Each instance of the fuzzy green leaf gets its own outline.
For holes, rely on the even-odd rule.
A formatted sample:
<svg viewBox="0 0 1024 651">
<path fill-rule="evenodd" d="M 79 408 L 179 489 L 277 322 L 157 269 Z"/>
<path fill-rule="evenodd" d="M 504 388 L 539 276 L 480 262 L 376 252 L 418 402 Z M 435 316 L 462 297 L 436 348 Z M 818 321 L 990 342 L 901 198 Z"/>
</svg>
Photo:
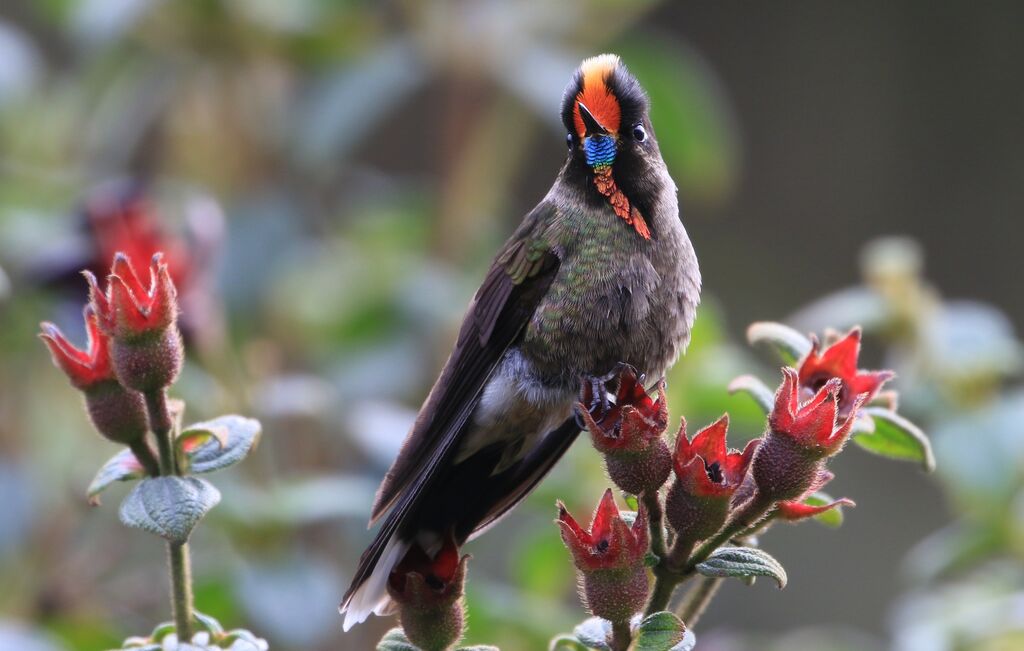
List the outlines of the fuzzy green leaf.
<svg viewBox="0 0 1024 651">
<path fill-rule="evenodd" d="M 771 412 L 774 404 L 774 395 L 771 389 L 762 381 L 758 378 L 752 375 L 744 375 L 736 378 L 729 384 L 728 390 L 731 395 L 740 392 L 745 393 L 752 397 L 757 404 L 766 414 Z"/>
<path fill-rule="evenodd" d="M 99 505 L 99 494 L 115 482 L 139 479 L 146 476 L 146 471 L 129 448 L 124 448 L 107 461 L 99 470 L 87 489 L 87 497 L 92 505 Z"/>
<path fill-rule="evenodd" d="M 236 415 L 225 415 L 206 422 L 194 424 L 184 429 L 175 442 L 181 469 L 192 473 L 208 473 L 237 463 L 246 457 L 258 442 L 261 432 L 260 423 L 256 420 Z"/>
<path fill-rule="evenodd" d="M 212 634 L 223 634 L 224 630 L 223 627 L 217 619 L 211 616 L 196 610 L 193 610 L 193 617 L 202 629 Z"/>
<path fill-rule="evenodd" d="M 786 365 L 793 365 L 804 357 L 810 352 L 812 345 L 811 340 L 803 334 L 792 328 L 783 324 L 774 322 L 755 322 L 748 327 L 747 334 L 748 342 L 754 346 L 767 346 L 777 354 Z"/>
<path fill-rule="evenodd" d="M 717 577 L 737 577 L 766 576 L 775 580 L 780 589 L 785 587 L 787 580 L 786 572 L 780 563 L 770 555 L 762 550 L 748 547 L 721 547 L 714 552 L 704 561 L 696 566 L 697 571 L 704 576 Z"/>
<path fill-rule="evenodd" d="M 376 651 L 421 651 L 409 641 L 403 631 L 399 626 L 390 630 L 385 634 L 376 647 Z"/>
<path fill-rule="evenodd" d="M 853 436 L 854 442 L 869 452 L 892 459 L 915 461 L 921 464 L 926 472 L 934 471 L 935 461 L 930 442 L 924 432 L 911 422 L 891 410 L 875 407 L 864 408 L 864 413 L 870 416 L 874 423 L 874 431 L 858 433 Z"/>
<path fill-rule="evenodd" d="M 634 651 L 691 651 L 696 643 L 696 639 L 692 632 L 687 631 L 683 622 L 673 613 L 664 611 L 655 613 L 643 619 L 637 627 L 634 636 Z"/>
<path fill-rule="evenodd" d="M 196 525 L 220 500 L 221 496 L 218 490 L 207 481 L 193 477 L 170 476 L 145 479 L 136 486 L 122 502 L 119 513 L 121 521 L 127 526 L 159 535 L 172 543 L 185 543 Z"/>
</svg>

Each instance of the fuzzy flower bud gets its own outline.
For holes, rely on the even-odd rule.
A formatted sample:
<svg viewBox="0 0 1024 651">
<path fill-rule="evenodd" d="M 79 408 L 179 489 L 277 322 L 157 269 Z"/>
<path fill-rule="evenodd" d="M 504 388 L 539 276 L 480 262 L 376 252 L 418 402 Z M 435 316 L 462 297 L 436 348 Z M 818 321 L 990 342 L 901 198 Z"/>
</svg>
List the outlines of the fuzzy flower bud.
<svg viewBox="0 0 1024 651">
<path fill-rule="evenodd" d="M 673 460 L 676 479 L 669 491 L 666 500 L 666 517 L 679 539 L 690 543 L 705 539 L 715 534 L 726 521 L 734 495 L 743 482 L 755 451 L 760 443 L 759 439 L 751 440 L 742 452 L 726 449 L 726 437 L 729 421 L 727 413 L 717 421 L 698 432 L 691 441 L 687 438 L 685 420 L 681 424 Z"/>
<path fill-rule="evenodd" d="M 839 394 L 843 383 L 837 378 L 831 378 L 806 404 L 799 401 L 799 379 L 797 371 L 791 368 L 783 368 L 784 379 L 776 394 L 774 407 L 769 417 L 769 429 L 752 462 L 752 473 L 759 492 L 763 498 L 775 501 L 789 501 L 804 495 L 815 483 L 826 459 L 838 453 L 849 437 L 857 412 L 866 395 L 857 396 L 844 420 L 839 422 Z"/>
<path fill-rule="evenodd" d="M 109 351 L 110 343 L 108 337 L 99 329 L 97 317 L 90 305 L 84 311 L 88 342 L 84 350 L 76 348 L 53 323 L 42 322 L 40 337 L 50 350 L 54 364 L 68 376 L 73 386 L 83 392 L 88 413 L 95 428 L 105 437 L 113 441 L 129 445 L 142 440 L 147 430 L 147 419 L 144 402 L 140 394 L 126 389 L 119 383 L 112 370 Z"/>
<path fill-rule="evenodd" d="M 663 380 L 658 382 L 658 399 L 651 398 L 634 369 L 625 365 L 619 376 L 619 384 L 615 403 L 596 420 L 585 406 L 593 401 L 591 384 L 586 383 L 577 410 L 591 436 L 595 448 L 603 454 L 610 478 L 623 491 L 636 495 L 658 490 L 671 472 L 671 455 L 662 435 L 667 425 L 668 413 Z"/>
<path fill-rule="evenodd" d="M 155 391 L 169 386 L 176 378 L 182 367 L 184 354 L 181 336 L 176 323 L 178 311 L 175 288 L 161 254 L 154 255 L 150 267 L 150 283 L 148 288 L 141 283 L 128 258 L 122 254 L 116 254 L 105 292 L 101 291 L 95 277 L 90 273 L 84 272 L 89 283 L 92 304 L 99 318 L 99 326 L 111 339 L 111 360 L 116 377 L 127 387 L 143 392 Z"/>
<path fill-rule="evenodd" d="M 585 605 L 593 615 L 614 622 L 625 622 L 642 609 L 648 596 L 649 582 L 644 560 L 648 549 L 649 537 L 646 511 L 642 504 L 631 526 L 625 521 L 614 502 L 612 491 L 607 489 L 593 517 L 589 530 L 584 530 L 560 502 L 558 523 L 562 531 L 562 538 L 571 553 L 580 577 L 580 592 Z"/>
<path fill-rule="evenodd" d="M 423 651 L 446 651 L 462 638 L 464 627 L 464 605 L 462 600 L 468 555 L 460 557 L 458 548 L 453 538 L 449 536 L 432 559 L 418 546 L 414 545 L 388 577 L 388 593 L 398 606 L 401 625 L 409 641 Z"/>
</svg>

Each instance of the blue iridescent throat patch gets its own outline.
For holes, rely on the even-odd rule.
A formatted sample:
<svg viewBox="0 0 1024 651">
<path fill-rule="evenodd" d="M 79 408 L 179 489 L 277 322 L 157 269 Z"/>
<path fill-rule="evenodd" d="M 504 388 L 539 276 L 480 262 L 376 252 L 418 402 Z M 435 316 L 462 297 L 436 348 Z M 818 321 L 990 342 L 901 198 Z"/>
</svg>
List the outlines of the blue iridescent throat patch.
<svg viewBox="0 0 1024 651">
<path fill-rule="evenodd" d="M 610 136 L 604 135 L 594 135 L 584 139 L 584 150 L 587 163 L 593 168 L 610 166 L 614 160 L 616 153 L 616 148 L 614 139 Z"/>
</svg>

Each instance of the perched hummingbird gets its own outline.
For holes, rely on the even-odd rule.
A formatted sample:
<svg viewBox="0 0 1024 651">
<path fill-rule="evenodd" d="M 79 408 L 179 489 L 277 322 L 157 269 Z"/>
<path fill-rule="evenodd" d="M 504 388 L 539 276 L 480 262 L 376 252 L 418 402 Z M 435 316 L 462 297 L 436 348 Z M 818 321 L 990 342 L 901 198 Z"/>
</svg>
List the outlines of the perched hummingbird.
<svg viewBox="0 0 1024 651">
<path fill-rule="evenodd" d="M 416 545 L 430 557 L 452 536 L 459 545 L 487 529 L 523 499 L 548 472 L 581 432 L 573 413 L 584 378 L 597 378 L 595 395 L 606 396 L 601 378 L 608 378 L 622 362 L 651 377 L 660 377 L 687 345 L 699 298 L 701 278 L 695 253 L 679 217 L 676 187 L 663 162 L 648 114 L 649 102 L 645 92 L 616 55 L 606 54 L 584 60 L 564 92 L 561 114 L 567 133 L 568 155 L 550 191 L 526 217 L 498 254 L 469 307 L 454 349 L 380 487 L 372 510 L 371 525 L 386 515 L 383 525 L 361 558 L 356 574 L 341 606 L 346 631 L 372 613 L 387 614 L 391 608 L 386 590 L 389 574 Z"/>
</svg>

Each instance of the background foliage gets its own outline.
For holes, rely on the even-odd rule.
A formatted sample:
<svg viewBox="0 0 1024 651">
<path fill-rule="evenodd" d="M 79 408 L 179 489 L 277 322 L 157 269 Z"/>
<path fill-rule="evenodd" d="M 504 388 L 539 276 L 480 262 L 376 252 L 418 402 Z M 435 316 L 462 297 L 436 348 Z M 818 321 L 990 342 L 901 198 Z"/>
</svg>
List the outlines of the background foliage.
<svg viewBox="0 0 1024 651">
<path fill-rule="evenodd" d="M 342 639 L 336 605 L 368 533 L 363 526 L 374 489 L 449 348 L 463 309 L 498 244 L 546 189 L 565 154 L 557 105 L 568 76 L 582 55 L 617 50 L 651 93 L 658 139 L 680 188 L 685 221 L 701 258 L 707 289 L 691 352 L 669 377 L 670 403 L 697 424 L 731 411 L 734 433 L 759 434 L 760 414 L 745 398 L 726 398 L 727 381 L 755 364 L 741 338 L 749 320 L 782 319 L 804 330 L 864 323 L 873 361 L 897 368 L 905 411 L 934 435 L 939 472 L 933 477 L 851 452 L 838 459 L 835 491 L 858 500 L 841 530 L 773 530 L 773 547 L 791 575 L 787 591 L 728 585 L 702 622 L 701 649 L 1001 649 L 1021 640 L 1022 460 L 1019 324 L 1024 316 L 1016 280 L 1022 171 L 1020 6 L 794 2 L 786 6 L 573 0 L 561 3 L 292 1 L 6 0 L 0 10 L 0 572 L 0 648 L 90 650 L 108 647 L 164 618 L 162 550 L 117 524 L 114 508 L 90 509 L 83 495 L 91 473 L 114 449 L 89 431 L 76 398 L 33 337 L 43 317 L 74 333 L 85 286 L 70 273 L 93 254 L 80 207 L 97 185 L 128 177 L 149 180 L 164 222 L 198 249 L 203 296 L 191 309 L 195 353 L 178 388 L 196 421 L 228 410 L 251 414 L 264 422 L 265 440 L 247 464 L 223 475 L 223 502 L 194 541 L 199 609 L 256 630 L 277 649 L 367 649 L 389 624 L 378 620 Z M 606 485 L 597 455 L 580 444 L 502 530 L 471 546 L 471 636 L 510 651 L 535 648 L 579 619 L 571 565 L 551 521 L 558 496 L 576 513 L 590 510 Z M 865 243 L 894 232 L 911 238 Z M 766 357 L 762 377 L 776 379 Z"/>
</svg>

